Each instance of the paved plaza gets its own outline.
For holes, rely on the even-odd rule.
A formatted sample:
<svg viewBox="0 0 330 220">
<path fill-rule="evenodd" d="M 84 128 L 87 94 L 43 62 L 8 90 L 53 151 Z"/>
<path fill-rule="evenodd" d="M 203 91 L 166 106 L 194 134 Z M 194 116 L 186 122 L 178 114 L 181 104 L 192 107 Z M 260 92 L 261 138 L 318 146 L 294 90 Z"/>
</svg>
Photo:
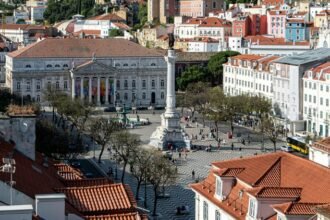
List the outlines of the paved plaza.
<svg viewBox="0 0 330 220">
<path fill-rule="evenodd" d="M 157 212 L 160 216 L 155 219 L 174 219 L 194 219 L 195 207 L 194 193 L 190 190 L 189 185 L 197 180 L 202 181 L 208 174 L 212 162 L 217 161 L 226 160 L 234 158 L 244 157 L 255 154 L 262 154 L 261 150 L 260 135 L 246 128 L 236 128 L 237 132 L 241 132 L 241 138 L 248 135 L 251 139 L 250 144 L 242 145 L 239 138 L 235 138 L 231 140 L 227 139 L 226 133 L 229 128 L 225 125 L 221 125 L 220 130 L 220 138 L 226 140 L 226 144 L 222 144 L 219 151 L 217 147 L 217 142 L 211 138 L 207 138 L 204 140 L 193 140 L 191 144 L 205 147 L 211 144 L 214 148 L 210 153 L 204 150 L 192 151 L 187 154 L 187 159 L 183 154 L 180 159 L 178 152 L 174 153 L 174 158 L 177 159 L 178 176 L 176 185 L 166 187 L 166 192 L 171 196 L 167 198 L 158 199 Z M 130 130 L 131 133 L 139 134 L 143 143 L 147 144 L 152 133 L 156 127 L 160 125 L 160 116 L 157 111 L 157 114 L 144 113 L 139 113 L 140 118 L 148 118 L 151 123 L 150 125 L 138 127 Z M 102 159 L 101 167 L 106 173 L 111 166 L 113 170 L 118 170 L 118 180 L 121 176 L 121 167 L 115 164 L 111 159 L 111 155 L 105 152 Z M 199 135 L 201 127 L 206 137 L 209 133 L 209 127 L 204 127 L 200 124 L 190 123 L 188 128 L 185 129 L 189 136 L 195 135 Z M 147 205 L 146 209 L 152 211 L 153 203 L 153 193 L 151 185 L 147 185 Z M 177 206 L 188 205 L 190 209 L 190 214 L 178 216 L 175 213 Z M 128 172 L 125 178 L 125 183 L 130 185 L 135 194 L 136 189 L 136 180 Z M 266 139 L 265 145 L 266 151 L 273 151 L 273 145 Z M 140 190 L 140 197 L 144 197 L 144 184 Z M 138 201 L 139 207 L 144 208 L 143 201 Z M 231 142 L 234 142 L 235 149 L 231 151 Z M 192 178 L 192 170 L 195 170 L 195 179 Z M 182 125 L 183 128 L 188 123 L 184 122 Z M 128 117 L 136 117 L 136 115 L 128 115 Z M 96 148 L 96 156 L 100 153 Z M 87 157 L 92 158 L 93 152 Z M 276 145 L 281 146 L 280 142 Z"/>
</svg>

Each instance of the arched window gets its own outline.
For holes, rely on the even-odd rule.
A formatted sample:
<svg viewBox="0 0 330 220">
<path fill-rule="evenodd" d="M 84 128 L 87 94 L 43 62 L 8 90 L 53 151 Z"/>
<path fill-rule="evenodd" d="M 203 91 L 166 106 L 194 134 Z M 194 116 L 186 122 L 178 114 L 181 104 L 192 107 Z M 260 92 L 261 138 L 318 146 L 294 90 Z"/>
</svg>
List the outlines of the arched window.
<svg viewBox="0 0 330 220">
<path fill-rule="evenodd" d="M 31 68 L 31 66 L 32 65 L 28 64 L 24 67 L 29 68 Z"/>
<path fill-rule="evenodd" d="M 68 68 L 68 64 L 64 64 L 63 66 L 64 68 Z"/>
<path fill-rule="evenodd" d="M 41 87 L 41 82 L 39 79 L 36 84 L 36 90 L 39 91 L 40 91 Z"/>
<path fill-rule="evenodd" d="M 45 67 L 50 68 L 53 66 L 51 64 L 46 64 L 48 65 Z"/>
<path fill-rule="evenodd" d="M 142 93 L 142 99 L 146 99 L 146 93 Z"/>
<path fill-rule="evenodd" d="M 136 86 L 136 81 L 134 80 L 132 80 L 132 88 L 135 88 Z"/>
<path fill-rule="evenodd" d="M 129 65 L 126 63 L 122 65 L 125 67 L 127 67 Z"/>
<path fill-rule="evenodd" d="M 216 209 L 215 216 L 215 220 L 221 220 L 221 213 L 217 210 Z"/>
<path fill-rule="evenodd" d="M 161 92 L 161 99 L 164 99 L 164 92 Z"/>
<path fill-rule="evenodd" d="M 58 64 L 56 64 L 55 67 L 58 68 L 61 66 Z"/>
</svg>

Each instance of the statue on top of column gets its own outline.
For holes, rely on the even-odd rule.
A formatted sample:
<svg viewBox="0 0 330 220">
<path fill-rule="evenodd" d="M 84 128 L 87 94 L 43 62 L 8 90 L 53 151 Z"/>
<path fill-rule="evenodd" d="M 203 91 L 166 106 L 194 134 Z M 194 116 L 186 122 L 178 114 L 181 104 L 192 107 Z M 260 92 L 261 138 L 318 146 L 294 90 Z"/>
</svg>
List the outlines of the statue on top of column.
<svg viewBox="0 0 330 220">
<path fill-rule="evenodd" d="M 169 49 L 173 50 L 174 43 L 175 41 L 174 34 L 172 33 L 168 33 L 168 37 Z"/>
</svg>

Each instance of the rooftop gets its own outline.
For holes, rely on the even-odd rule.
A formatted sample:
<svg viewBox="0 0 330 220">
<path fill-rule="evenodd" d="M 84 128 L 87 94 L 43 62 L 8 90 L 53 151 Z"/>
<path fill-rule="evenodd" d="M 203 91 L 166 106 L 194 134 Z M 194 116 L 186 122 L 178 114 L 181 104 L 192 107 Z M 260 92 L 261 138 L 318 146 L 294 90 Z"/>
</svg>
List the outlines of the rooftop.
<svg viewBox="0 0 330 220">
<path fill-rule="evenodd" d="M 8 56 L 15 58 L 66 58 L 90 58 L 95 54 L 96 57 L 161 57 L 162 55 L 158 53 L 154 50 L 143 47 L 136 43 L 127 40 L 121 39 L 109 38 L 111 39 L 84 39 L 62 38 L 47 38 L 27 46 L 19 50 L 9 53 Z"/>
<path fill-rule="evenodd" d="M 314 143 L 312 146 L 312 147 L 323 151 L 329 154 L 330 152 L 330 137 L 326 137 L 328 138 L 325 138 L 319 141 Z"/>
<path fill-rule="evenodd" d="M 299 54 L 300 55 L 287 56 L 276 61 L 276 63 L 279 63 L 293 65 L 301 65 L 317 61 L 317 60 L 326 59 L 330 60 L 330 48 L 319 48 L 314 50 L 313 50 Z"/>
<path fill-rule="evenodd" d="M 105 14 L 104 14 L 93 17 L 86 19 L 87 20 L 102 20 L 117 21 L 124 21 L 125 23 L 125 20 L 119 16 L 115 14 L 109 13 Z"/>
<path fill-rule="evenodd" d="M 286 213 L 296 215 L 315 214 L 315 211 L 311 211 L 313 206 L 330 202 L 330 182 L 329 184 L 330 174 L 329 169 L 306 159 L 284 152 L 276 152 L 267 154 L 218 162 L 214 162 L 210 174 L 204 181 L 191 185 L 192 189 L 201 194 L 232 216 L 237 219 L 244 219 L 247 212 L 248 202 L 248 195 L 258 198 L 274 198 L 281 199 L 286 202 L 278 205 L 285 206 Z M 232 177 L 237 180 L 226 199 L 223 201 L 219 200 L 214 197 L 215 191 L 215 175 L 222 177 Z M 241 201 L 237 204 L 234 203 L 240 190 L 248 193 L 243 193 Z M 289 200 L 293 201 L 289 206 L 285 203 Z M 241 210 L 233 207 L 242 207 Z M 296 173 L 299 169 L 299 175 Z"/>
</svg>

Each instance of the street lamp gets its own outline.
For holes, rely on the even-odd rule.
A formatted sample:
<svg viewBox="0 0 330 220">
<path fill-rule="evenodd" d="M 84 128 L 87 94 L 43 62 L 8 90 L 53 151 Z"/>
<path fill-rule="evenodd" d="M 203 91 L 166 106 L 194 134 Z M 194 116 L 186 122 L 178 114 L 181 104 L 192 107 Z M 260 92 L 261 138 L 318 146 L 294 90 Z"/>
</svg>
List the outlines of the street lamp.
<svg viewBox="0 0 330 220">
<path fill-rule="evenodd" d="M 12 188 L 15 183 L 13 180 L 13 174 L 15 173 L 16 169 L 15 165 L 16 163 L 14 159 L 8 158 L 3 158 L 3 161 L 4 165 L 0 167 L 0 171 L 4 173 L 10 173 L 10 205 L 12 205 Z"/>
</svg>

